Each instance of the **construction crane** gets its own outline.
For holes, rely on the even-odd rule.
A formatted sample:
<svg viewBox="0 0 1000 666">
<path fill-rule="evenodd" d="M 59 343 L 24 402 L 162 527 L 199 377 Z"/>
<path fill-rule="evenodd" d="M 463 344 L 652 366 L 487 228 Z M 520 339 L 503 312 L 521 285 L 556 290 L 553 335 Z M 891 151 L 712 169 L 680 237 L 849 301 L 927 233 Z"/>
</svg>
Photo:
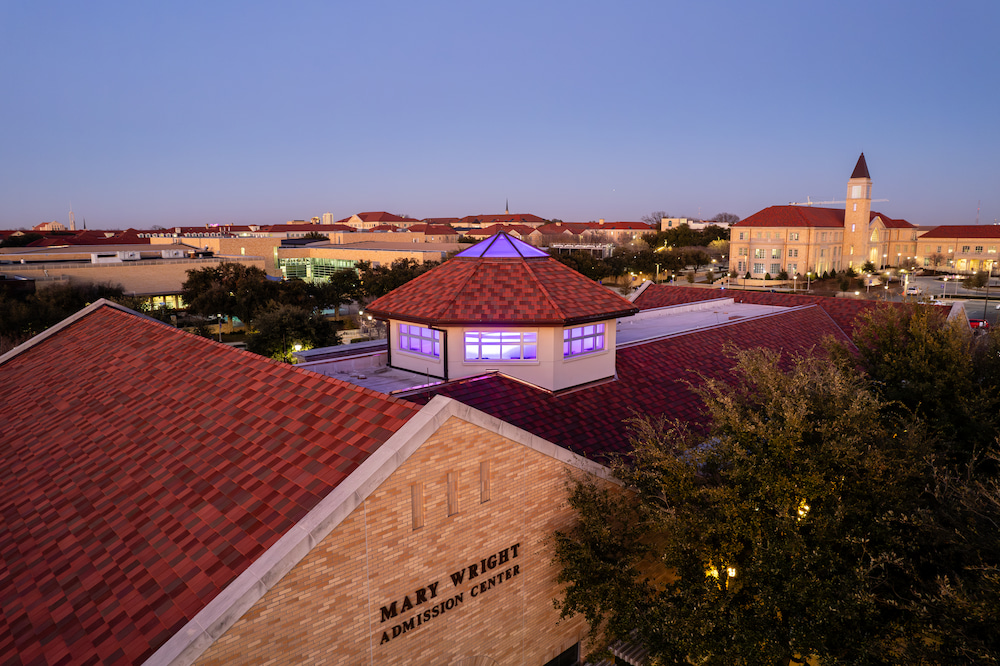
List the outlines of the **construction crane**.
<svg viewBox="0 0 1000 666">
<path fill-rule="evenodd" d="M 846 204 L 846 200 L 817 201 L 813 201 L 807 196 L 807 202 L 791 202 L 787 205 L 808 206 L 834 204 Z M 890 201 L 887 199 L 872 199 L 871 202 L 885 202 Z"/>
</svg>

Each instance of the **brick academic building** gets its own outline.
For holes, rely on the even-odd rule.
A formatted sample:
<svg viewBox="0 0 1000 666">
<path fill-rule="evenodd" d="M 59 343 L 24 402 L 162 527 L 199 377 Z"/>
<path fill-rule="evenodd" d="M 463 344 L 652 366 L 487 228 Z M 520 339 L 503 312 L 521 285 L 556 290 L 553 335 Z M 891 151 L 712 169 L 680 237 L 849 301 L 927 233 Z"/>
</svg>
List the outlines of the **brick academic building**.
<svg viewBox="0 0 1000 666">
<path fill-rule="evenodd" d="M 628 449 L 625 420 L 636 411 L 702 422 L 701 410 L 689 383 L 728 375 L 727 343 L 808 354 L 826 334 L 845 341 L 855 315 L 869 303 L 788 295 L 650 286 L 627 300 L 603 289 L 524 243 L 499 233 L 370 305 L 370 311 L 387 323 L 388 343 L 362 352 L 370 370 L 358 371 L 358 359 L 324 358 L 289 366 L 195 336 L 101 300 L 0 358 L 0 472 L 4 481 L 0 538 L 0 654 L 11 664 L 404 664 L 569 666 L 585 653 L 587 626 L 581 617 L 560 620 L 552 601 L 560 596 L 550 537 L 574 521 L 566 500 L 567 482 L 576 475 L 608 479 L 604 456 Z"/>
</svg>

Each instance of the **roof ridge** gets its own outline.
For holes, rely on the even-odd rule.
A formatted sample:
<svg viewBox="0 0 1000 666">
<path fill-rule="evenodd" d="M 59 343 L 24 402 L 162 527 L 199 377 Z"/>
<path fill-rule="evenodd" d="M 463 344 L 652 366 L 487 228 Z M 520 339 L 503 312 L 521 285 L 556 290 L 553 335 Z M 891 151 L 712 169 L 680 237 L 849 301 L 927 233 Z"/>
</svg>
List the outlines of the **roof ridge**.
<svg viewBox="0 0 1000 666">
<path fill-rule="evenodd" d="M 167 326 L 167 324 L 145 314 L 135 311 L 120 304 L 105 298 L 101 298 L 85 307 L 54 325 L 33 336 L 23 343 L 17 346 L 0 356 L 0 365 L 4 364 L 76 322 L 91 314 L 102 307 L 110 307 L 130 315 L 138 316 L 161 325 Z"/>
<path fill-rule="evenodd" d="M 534 271 L 530 269 L 530 265 L 523 256 L 520 260 L 523 262 L 528 273 L 535 284 L 537 289 L 543 294 L 555 311 L 559 313 L 561 319 L 565 321 L 569 319 L 556 300 L 542 284 L 538 277 L 536 276 Z M 551 261 L 557 261 L 554 259 L 550 258 Z"/>
</svg>

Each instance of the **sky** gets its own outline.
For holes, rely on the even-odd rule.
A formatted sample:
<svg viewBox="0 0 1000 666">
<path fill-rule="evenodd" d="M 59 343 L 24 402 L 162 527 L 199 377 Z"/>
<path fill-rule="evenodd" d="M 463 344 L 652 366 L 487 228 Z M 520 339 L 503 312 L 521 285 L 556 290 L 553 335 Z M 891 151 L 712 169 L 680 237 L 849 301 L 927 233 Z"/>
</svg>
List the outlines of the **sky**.
<svg viewBox="0 0 1000 666">
<path fill-rule="evenodd" d="M 746 217 L 767 206 L 806 201 L 842 201 L 857 158 L 863 150 L 873 181 L 873 209 L 918 225 L 973 224 L 1000 220 L 1000 1 L 685 1 L 328 1 L 67 2 L 0 0 L 0 229 L 27 228 L 52 219 L 67 223 L 69 209 L 91 229 L 216 224 L 272 224 L 331 213 L 338 219 L 360 212 L 381 210 L 418 218 L 501 213 L 509 200 L 510 211 L 569 221 L 636 220 L 655 211 L 707 219 L 723 211 Z"/>
</svg>

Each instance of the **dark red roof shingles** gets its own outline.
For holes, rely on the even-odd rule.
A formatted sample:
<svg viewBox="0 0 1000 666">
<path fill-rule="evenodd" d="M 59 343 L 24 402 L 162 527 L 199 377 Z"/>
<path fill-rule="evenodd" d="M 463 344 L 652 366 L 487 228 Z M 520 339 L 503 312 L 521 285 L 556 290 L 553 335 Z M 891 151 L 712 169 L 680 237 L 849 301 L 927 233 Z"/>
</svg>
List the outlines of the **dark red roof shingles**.
<svg viewBox="0 0 1000 666">
<path fill-rule="evenodd" d="M 845 223 L 845 209 L 820 208 L 811 206 L 780 205 L 767 207 L 731 226 L 735 228 L 754 227 L 806 227 L 843 228 Z M 880 218 L 886 228 L 916 228 L 905 220 L 890 218 L 878 212 L 870 211 L 870 220 Z"/>
<path fill-rule="evenodd" d="M 455 257 L 371 303 L 366 310 L 375 316 L 441 325 L 463 323 L 545 323 L 552 324 L 587 321 L 631 314 L 638 311 L 631 303 L 550 257 L 532 258 L 475 258 Z"/>
<path fill-rule="evenodd" d="M 827 335 L 846 342 L 846 336 L 820 307 L 807 307 L 617 349 L 617 379 L 596 385 L 554 394 L 500 375 L 490 375 L 451 382 L 410 395 L 407 399 L 424 404 L 438 393 L 467 404 L 579 454 L 600 459 L 611 453 L 628 452 L 627 419 L 636 414 L 664 415 L 697 425 L 704 423 L 703 405 L 687 383 L 700 384 L 702 376 L 727 379 L 734 361 L 723 352 L 728 343 L 738 348 L 763 347 L 789 354 L 813 352 Z"/>
<path fill-rule="evenodd" d="M 0 365 L 0 478 L 4 479 L 0 508 L 0 654 L 28 663 L 137 663 L 146 659 L 310 510 L 416 412 L 414 405 L 224 346 L 104 304 Z"/>
<path fill-rule="evenodd" d="M 769 292 L 735 289 L 707 289 L 692 287 L 661 285 L 650 285 L 635 299 L 634 304 L 642 310 L 664 307 L 714 299 L 733 298 L 735 302 L 774 306 L 791 307 L 814 304 L 820 306 L 846 334 L 852 335 L 855 320 L 859 313 L 884 305 L 884 302 L 778 292 Z M 890 307 L 906 307 L 903 303 L 890 303 Z"/>
</svg>

